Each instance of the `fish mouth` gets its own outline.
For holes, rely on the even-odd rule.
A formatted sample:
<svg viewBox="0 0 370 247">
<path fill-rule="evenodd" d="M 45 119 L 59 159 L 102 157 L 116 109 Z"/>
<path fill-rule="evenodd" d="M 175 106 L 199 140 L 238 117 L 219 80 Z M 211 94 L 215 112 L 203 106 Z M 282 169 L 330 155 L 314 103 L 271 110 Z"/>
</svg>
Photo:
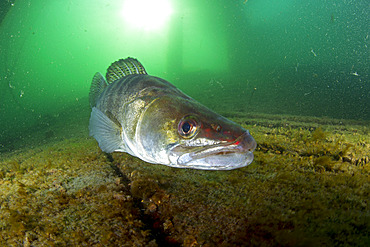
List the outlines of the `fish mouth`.
<svg viewBox="0 0 370 247">
<path fill-rule="evenodd" d="M 188 168 L 208 170 L 229 170 L 243 167 L 248 165 L 252 162 L 254 157 L 253 152 L 256 148 L 257 144 L 253 137 L 247 131 L 239 137 L 234 142 L 222 143 L 212 145 L 192 147 L 184 147 L 180 145 L 172 147 L 169 153 L 169 158 L 171 162 L 171 166 L 184 168 Z"/>
</svg>

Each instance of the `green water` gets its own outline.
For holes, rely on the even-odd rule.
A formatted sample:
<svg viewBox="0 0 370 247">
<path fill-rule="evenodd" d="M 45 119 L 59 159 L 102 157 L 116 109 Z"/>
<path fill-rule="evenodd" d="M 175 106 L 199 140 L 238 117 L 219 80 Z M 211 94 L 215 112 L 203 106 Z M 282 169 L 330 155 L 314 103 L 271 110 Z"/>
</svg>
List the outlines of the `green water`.
<svg viewBox="0 0 370 247">
<path fill-rule="evenodd" d="M 135 57 L 141 61 L 149 73 L 168 80 L 191 96 L 220 113 L 235 112 L 248 112 L 299 115 L 364 120 L 370 120 L 369 43 L 369 4 L 367 0 L 352 1 L 346 0 L 333 1 L 325 0 L 298 1 L 290 0 L 250 0 L 246 1 L 208 0 L 171 0 L 158 2 L 167 2 L 171 9 L 170 13 L 164 14 L 157 8 L 147 12 L 157 14 L 144 21 L 153 22 L 163 15 L 168 15 L 161 26 L 152 29 L 140 22 L 145 18 L 125 17 L 125 0 L 115 1 L 57 0 L 53 1 L 15 0 L 1 2 L 0 9 L 0 143 L 2 148 L 27 130 L 50 123 L 44 119 L 64 120 L 57 117 L 72 109 L 82 109 L 81 114 L 89 114 L 87 98 L 92 76 L 98 71 L 105 73 L 107 67 L 117 59 L 129 56 Z M 76 106 L 86 105 L 85 109 Z"/>
</svg>

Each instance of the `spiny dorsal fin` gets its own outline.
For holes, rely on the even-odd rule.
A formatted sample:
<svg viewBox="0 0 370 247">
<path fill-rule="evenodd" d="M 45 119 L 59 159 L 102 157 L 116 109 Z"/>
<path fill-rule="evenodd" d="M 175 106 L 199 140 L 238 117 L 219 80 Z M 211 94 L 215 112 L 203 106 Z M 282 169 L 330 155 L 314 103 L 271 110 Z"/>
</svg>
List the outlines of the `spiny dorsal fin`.
<svg viewBox="0 0 370 247">
<path fill-rule="evenodd" d="M 106 77 L 107 81 L 109 84 L 115 81 L 128 75 L 135 74 L 147 74 L 142 64 L 136 59 L 129 57 L 125 59 L 121 59 L 111 64 L 107 71 Z"/>
<path fill-rule="evenodd" d="M 103 77 L 98 71 L 94 76 L 91 85 L 89 95 L 89 99 L 90 107 L 93 108 L 96 104 L 96 102 L 99 96 L 103 91 L 108 84 L 107 83 Z"/>
</svg>

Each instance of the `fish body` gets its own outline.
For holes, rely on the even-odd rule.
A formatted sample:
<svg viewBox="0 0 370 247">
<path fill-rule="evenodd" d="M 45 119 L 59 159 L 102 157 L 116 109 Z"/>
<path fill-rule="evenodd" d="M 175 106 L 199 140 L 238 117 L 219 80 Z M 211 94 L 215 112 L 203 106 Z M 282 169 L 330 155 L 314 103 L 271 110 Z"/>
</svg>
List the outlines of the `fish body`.
<svg viewBox="0 0 370 247">
<path fill-rule="evenodd" d="M 89 132 L 97 141 L 101 150 L 108 153 L 115 152 L 125 152 L 137 157 L 149 163 L 166 165 L 174 167 L 210 170 L 229 170 L 245 166 L 251 163 L 253 159 L 253 152 L 256 147 L 256 142 L 246 129 L 235 123 L 217 114 L 185 94 L 166 80 L 153 76 L 148 75 L 140 62 L 132 57 L 115 61 L 107 70 L 106 79 L 99 73 L 95 73 L 90 90 L 89 99 L 92 110 L 89 125 Z"/>
</svg>

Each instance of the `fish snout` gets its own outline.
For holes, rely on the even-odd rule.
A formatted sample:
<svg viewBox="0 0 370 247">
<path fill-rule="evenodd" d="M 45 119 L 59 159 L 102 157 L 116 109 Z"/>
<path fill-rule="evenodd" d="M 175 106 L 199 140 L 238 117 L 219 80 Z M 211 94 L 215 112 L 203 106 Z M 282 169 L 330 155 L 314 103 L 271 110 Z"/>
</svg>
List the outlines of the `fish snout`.
<svg viewBox="0 0 370 247">
<path fill-rule="evenodd" d="M 252 152 L 256 149 L 257 145 L 257 143 L 254 138 L 250 135 L 249 131 L 247 130 L 245 133 L 240 136 L 235 140 L 234 145 L 236 145 L 236 148 L 241 152 Z"/>
</svg>

